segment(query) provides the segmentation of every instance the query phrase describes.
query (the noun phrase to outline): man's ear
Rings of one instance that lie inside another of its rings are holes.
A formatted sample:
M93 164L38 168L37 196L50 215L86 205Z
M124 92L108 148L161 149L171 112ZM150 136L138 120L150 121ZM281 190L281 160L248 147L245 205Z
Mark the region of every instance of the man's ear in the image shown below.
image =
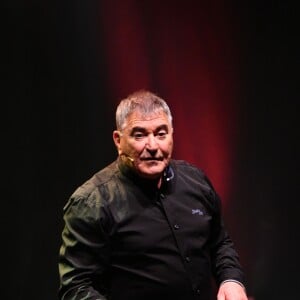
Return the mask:
M120 131L116 130L114 131L113 132L113 139L119 154L121 153L121 149L120 145L121 135Z

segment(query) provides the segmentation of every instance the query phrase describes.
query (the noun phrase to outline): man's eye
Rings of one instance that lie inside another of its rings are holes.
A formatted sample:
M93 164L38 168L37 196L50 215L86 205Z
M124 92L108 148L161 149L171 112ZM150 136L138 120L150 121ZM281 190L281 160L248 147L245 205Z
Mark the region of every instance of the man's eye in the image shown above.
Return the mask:
M159 131L157 135L159 138L165 138L167 134L167 132L165 131Z
M144 136L144 134L142 133L134 133L133 136L135 139L142 139Z

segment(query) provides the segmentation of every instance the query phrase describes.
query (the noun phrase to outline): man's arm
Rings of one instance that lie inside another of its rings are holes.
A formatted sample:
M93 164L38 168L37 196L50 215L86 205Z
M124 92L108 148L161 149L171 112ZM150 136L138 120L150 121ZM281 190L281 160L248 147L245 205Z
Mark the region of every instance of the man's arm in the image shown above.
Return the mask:
M212 270L219 288L218 295L218 300L243 300L247 299L244 278L244 274L240 263L238 254L230 237L224 225L221 206L221 202L219 197L212 187L213 191L213 200L215 204L214 207L215 207L212 225L211 246Z
M109 254L108 251L108 238L101 225L101 208L97 206L94 202L87 198L75 197L70 200L64 211L64 219L65 225L62 234L62 243L59 255L59 274L60 278L59 299L64 300L77 300L81 299L98 300L106 300L105 281L105 271L107 267Z

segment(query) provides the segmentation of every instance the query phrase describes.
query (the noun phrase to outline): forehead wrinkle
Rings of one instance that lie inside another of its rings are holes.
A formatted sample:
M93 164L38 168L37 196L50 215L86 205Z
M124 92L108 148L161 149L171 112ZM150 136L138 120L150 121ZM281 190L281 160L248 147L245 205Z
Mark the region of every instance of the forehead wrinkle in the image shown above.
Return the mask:
M134 126L135 123L141 123L161 120L160 124L159 125L153 124L148 124L152 126L149 127L157 126L156 127L164 126L171 127L171 125L167 116L164 112L160 111L159 113L154 113L150 115L144 116L143 114L139 112L135 112L129 115L126 121L125 125L123 129L129 128L132 127L131 130L136 127L143 128L145 128L145 126L139 126L141 125Z

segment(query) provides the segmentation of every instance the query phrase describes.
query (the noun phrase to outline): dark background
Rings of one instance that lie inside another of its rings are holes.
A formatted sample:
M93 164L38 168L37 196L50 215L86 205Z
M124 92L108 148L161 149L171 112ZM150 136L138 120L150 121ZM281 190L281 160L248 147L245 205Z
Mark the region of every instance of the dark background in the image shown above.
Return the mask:
M1 218L4 286L0 290L1 299L57 299L58 280L57 259L62 227L62 208L67 198L77 186L117 156L110 136L114 126L114 110L119 100L136 89L149 88L167 100L175 114L175 157L190 160L206 170L220 192L224 203L224 216L246 271L248 292L256 300L296 299L298 295L299 269L299 200L298 191L299 169L298 100L299 62L297 9L288 1L212 1L209 5L196 1L150 1L11 1L4 12L2 68L3 82L2 94L3 160L2 177L4 181Z

